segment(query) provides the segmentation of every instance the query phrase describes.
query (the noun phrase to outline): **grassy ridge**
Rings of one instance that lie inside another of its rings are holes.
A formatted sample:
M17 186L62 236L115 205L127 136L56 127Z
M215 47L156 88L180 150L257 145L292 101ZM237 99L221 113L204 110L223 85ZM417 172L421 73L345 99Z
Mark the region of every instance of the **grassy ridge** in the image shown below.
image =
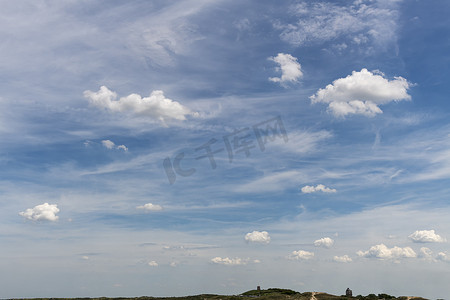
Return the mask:
M397 297L385 294L377 294L379 295L371 294L364 296L360 295L351 297L333 295L325 293L318 293L306 292L302 293L287 289L274 288L270 288L265 290L252 290L245 292L240 295L226 295L204 294L192 296L176 297L132 297L126 298L122 297L112 298L105 297L95 298L33 298L33 300L61 300L65 299L70 300L246 300L246 298L258 298L258 300L351 300L349 299L358 300L382 300L380 299L389 300L429 300L421 297L404 297L406 296ZM14 300L18 300L21 298L17 298Z

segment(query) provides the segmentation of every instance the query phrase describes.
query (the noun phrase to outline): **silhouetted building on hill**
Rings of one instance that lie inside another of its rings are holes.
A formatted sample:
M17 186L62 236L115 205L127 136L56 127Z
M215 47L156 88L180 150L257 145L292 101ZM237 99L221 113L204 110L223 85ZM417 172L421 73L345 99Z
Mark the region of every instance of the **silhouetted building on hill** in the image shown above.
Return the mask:
M347 288L346 291L346 296L348 297L352 297L352 290L349 288Z

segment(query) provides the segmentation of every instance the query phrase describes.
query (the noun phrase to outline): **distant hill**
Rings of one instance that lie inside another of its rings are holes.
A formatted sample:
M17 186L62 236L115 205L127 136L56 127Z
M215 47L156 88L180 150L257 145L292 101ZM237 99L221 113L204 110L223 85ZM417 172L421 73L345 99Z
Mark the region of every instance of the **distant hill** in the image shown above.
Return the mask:
M141 297L134 297L126 298L122 297L118 298L110 298L106 297L96 298L33 298L33 300L68 300L66 299L75 300L244 300L247 298L258 298L258 300L352 300L414 300L430 300L425 298L405 296L397 297L385 294L370 294L365 296L359 295L351 297L347 297L344 295L338 296L325 293L315 292L304 292L302 293L288 289L272 288L264 290L251 290L238 295L226 295L204 294L191 296L177 297L149 297L145 296ZM31 300L29 297L23 300ZM19 300L20 298L15 299Z
M243 293L239 296L250 297L257 297L261 300L271 299L276 300L276 299L305 300L351 300L349 299L358 300L424 300L430 300L428 299L419 297L403 296L397 297L386 294L370 294L365 296L361 295L350 297L343 295L338 296L325 293L317 292L306 292L302 293L287 289L271 288L264 290L251 290Z

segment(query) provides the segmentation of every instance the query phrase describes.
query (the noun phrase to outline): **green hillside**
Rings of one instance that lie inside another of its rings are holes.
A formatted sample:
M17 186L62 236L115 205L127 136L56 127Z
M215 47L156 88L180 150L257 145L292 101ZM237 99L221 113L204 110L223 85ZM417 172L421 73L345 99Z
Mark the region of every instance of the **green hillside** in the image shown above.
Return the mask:
M106 297L96 298L35 298L32 300L60 300L64 299L77 300L245 300L248 298L257 298L257 300L327 300L382 300L430 300L419 297L409 297L403 296L397 297L385 294L370 294L365 296L359 295L351 297L347 297L344 295L333 295L325 293L313 292L304 292L302 293L288 289L272 288L267 289L255 290L250 290L239 295L224 295L204 294L191 296L177 297L138 297L122 298L124 297L116 298L110 298ZM14 300L18 300L21 298L17 298Z

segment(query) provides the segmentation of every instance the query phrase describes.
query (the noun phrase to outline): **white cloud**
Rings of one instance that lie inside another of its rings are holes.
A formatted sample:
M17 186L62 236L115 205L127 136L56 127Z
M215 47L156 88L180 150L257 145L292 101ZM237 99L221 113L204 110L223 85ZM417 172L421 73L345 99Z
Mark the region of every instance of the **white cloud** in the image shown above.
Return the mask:
M117 99L117 94L109 89L105 86L101 86L99 92L93 92L88 90L84 92L84 95L93 106L113 112L124 113L129 113L136 116L148 117L154 120L158 120L164 123L168 119L185 120L187 115L195 115L195 113L191 113L189 109L185 107L178 102L172 100L165 97L163 91L157 90L152 92L149 97L142 97L137 94L131 94L118 100Z
M148 262L148 265L152 267L157 267L158 265L159 264L155 261L152 261Z
M408 237L414 242L418 243L437 242L444 242L447 240L435 233L435 230L417 230Z
M346 263L352 262L352 260L348 255L344 255L342 256L335 256L333 257L333 261L337 262Z
M116 149L126 151L128 151L128 148L124 145L122 145L116 146L115 143L110 140L102 140L102 144L105 148L110 149Z
M151 66L172 66L177 62L174 58L178 55L182 54L196 41L204 38L198 33L198 29L195 25L191 25L187 18L201 11L208 1L178 1L169 5L164 5L164 10L160 11L156 14L152 14L152 18L138 18L123 26L118 34L125 39L126 47L132 51L133 58L143 61Z
M216 257L212 259L211 258L211 262L216 264L229 265L244 265L248 262L247 261L240 258L235 258L231 259L227 257L223 258L219 257Z
M411 85L404 77L396 77L392 80L384 79L384 74L380 72L371 72L364 68L360 72L354 71L346 77L337 79L323 89L319 89L316 93L310 97L312 103L329 103L328 111L337 117L343 117L349 114L359 114L367 116L374 116L383 112L377 105L386 104L393 101L410 100L411 96L407 92Z
M332 113L336 116L340 117L344 116L348 114L359 114L367 116L374 116L377 114L381 114L382 110L375 104L369 101L354 100L347 102L333 102L329 103L328 111Z
M138 206L135 208L147 211L161 211L163 209L162 206L150 203L148 203L141 206Z
M312 193L320 191L327 193L335 193L336 191L336 189L329 188L323 185L324 184L319 184L316 186L305 186L301 188L302 193Z
M288 259L297 260L308 260L313 258L314 257L314 253L312 252L301 250L297 250L299 251L293 251L288 257Z
M412 258L418 257L412 248L408 247L402 248L396 246L392 248L388 248L385 244L380 244L371 247L368 251L357 251L358 256L363 257L369 258L386 259Z
M115 147L115 143L109 140L102 140L102 145L108 149L113 149Z
M281 191L292 186L300 178L304 177L304 174L298 171L289 170L291 171L276 172L272 174L266 174L263 177L237 187L236 190L238 192L251 193L255 192L259 193L262 192L266 192Z
M439 252L436 258L436 259L441 261L450 262L450 255L445 252Z
M268 233L269 232L264 231L260 232L261 231L254 231L250 233L247 233L245 236L245 241L249 242L258 243L263 243L267 244L270 243L270 239L271 239Z
M128 152L128 148L124 145L121 145L117 146L118 151L119 150L122 150L126 152L127 150Z
M30 220L36 221L38 220L57 221L59 217L56 215L60 210L58 209L56 204L52 204L44 203L45 204L38 205L33 208L29 209L28 208L25 212L21 212L18 214Z
M273 82L278 82L282 84L288 82L293 82L293 83L297 82L300 77L304 76L301 70L301 66L298 62L296 58L289 54L280 53L275 57L268 58L280 65L277 67L277 71L281 71L282 74L281 77L272 77L268 79Z
M334 240L328 237L324 237L324 238L319 239L315 241L314 242L314 246L318 247L331 248L334 243Z
M432 250L426 247L421 247L419 251L419 253L418 257L426 259L432 259L432 254L433 254Z
M293 16L298 18L296 22L286 24L281 21L274 22L274 27L281 31L280 38L284 41L296 46L316 44L328 42L343 41L356 47L369 50L375 47L382 49L389 45L393 45L396 40L396 33L398 12L394 1L362 1L356 2L350 1L341 3L350 3L346 7L332 2L313 2L304 1L292 6L289 12Z

